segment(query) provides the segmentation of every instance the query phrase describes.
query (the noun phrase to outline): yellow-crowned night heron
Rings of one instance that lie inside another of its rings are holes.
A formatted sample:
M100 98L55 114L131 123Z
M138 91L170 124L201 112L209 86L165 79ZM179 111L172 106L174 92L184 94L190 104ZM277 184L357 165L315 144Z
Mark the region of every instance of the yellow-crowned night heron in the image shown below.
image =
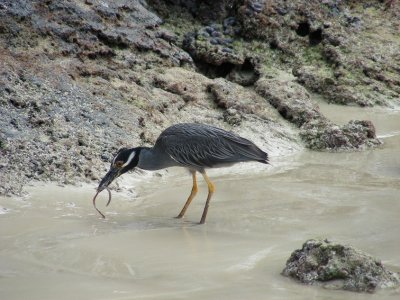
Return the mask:
M185 167L191 172L193 180L193 185L192 190L186 202L177 218L182 218L191 202L198 190L196 172L201 173L205 180L208 186L208 195L201 219L200 224L205 223L210 200L216 188L209 178L206 173L207 168L225 167L241 162L254 161L264 163L268 163L268 154L263 151L250 141L235 134L216 127L202 124L186 123L174 125L164 130L160 135L152 148L147 147L125 148L120 149L112 161L110 169L100 183L97 190L98 193L105 189L114 179L128 171L137 168L148 170L157 170L174 166Z

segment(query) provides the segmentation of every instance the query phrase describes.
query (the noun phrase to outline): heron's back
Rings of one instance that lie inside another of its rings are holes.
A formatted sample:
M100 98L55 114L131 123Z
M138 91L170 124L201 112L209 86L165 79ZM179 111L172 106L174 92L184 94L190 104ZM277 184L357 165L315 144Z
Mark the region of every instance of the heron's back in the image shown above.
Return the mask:
M163 131L157 140L153 149L167 153L173 160L182 165L190 168L201 169L229 165L240 162L253 161L268 163L268 154L262 150L250 141L235 134L216 127L203 124L187 123L180 123L172 126Z

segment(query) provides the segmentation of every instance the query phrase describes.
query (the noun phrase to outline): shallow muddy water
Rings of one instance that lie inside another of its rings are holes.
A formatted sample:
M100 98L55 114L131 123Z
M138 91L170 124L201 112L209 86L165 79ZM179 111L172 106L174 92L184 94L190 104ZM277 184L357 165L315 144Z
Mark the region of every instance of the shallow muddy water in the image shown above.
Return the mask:
M95 186L75 187L60 187L52 185L37 185L28 189L30 196L23 198L0 198L0 299L188 299L369 299L400 299L400 289L384 290L372 295L328 290L313 286L304 286L280 275L289 254L308 238L327 238L352 245L380 258L392 271L400 271L400 112L374 109L364 110L360 116L360 109L322 105L322 111L337 123L344 123L353 118L367 118L373 120L384 143L377 149L352 153L332 153L304 152L289 156L271 158L272 166L250 164L229 169L211 170L210 175L217 187L205 225L198 225L206 196L206 185L200 180L200 191L183 220L174 219L182 207L191 189L191 177L181 169L171 169L166 176L134 175L134 193L120 193L113 191L113 199L109 207L104 207L107 197L106 191L98 197L98 206L108 218L103 221L93 208L91 202ZM138 181L141 176L146 180Z

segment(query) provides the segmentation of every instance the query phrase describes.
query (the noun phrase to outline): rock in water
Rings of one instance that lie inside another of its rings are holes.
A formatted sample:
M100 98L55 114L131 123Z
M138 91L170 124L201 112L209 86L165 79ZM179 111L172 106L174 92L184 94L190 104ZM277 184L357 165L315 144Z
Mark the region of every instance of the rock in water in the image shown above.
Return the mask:
M304 242L302 249L295 250L291 255L287 262L282 274L286 276L294 278L306 284L315 284L320 283L326 288L346 290L360 292L373 292L379 288L395 287L400 285L400 274L386 270L380 261L365 253L350 246L346 246L325 240L311 240Z

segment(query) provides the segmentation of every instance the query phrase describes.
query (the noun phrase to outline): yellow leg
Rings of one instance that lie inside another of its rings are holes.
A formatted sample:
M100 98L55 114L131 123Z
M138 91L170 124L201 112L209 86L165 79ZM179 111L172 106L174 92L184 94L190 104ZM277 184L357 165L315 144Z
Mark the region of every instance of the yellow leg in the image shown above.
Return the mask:
M200 224L204 224L205 222L209 206L210 200L215 190L215 186L214 185L211 181L207 175L205 171L204 171L200 174L202 174L208 186L208 195L205 206L203 212L200 222Z
M184 206L179 214L176 218L182 218L191 202L196 195L198 191L198 188L196 176L196 171L191 171L193 180L193 185L191 193L188 198Z

